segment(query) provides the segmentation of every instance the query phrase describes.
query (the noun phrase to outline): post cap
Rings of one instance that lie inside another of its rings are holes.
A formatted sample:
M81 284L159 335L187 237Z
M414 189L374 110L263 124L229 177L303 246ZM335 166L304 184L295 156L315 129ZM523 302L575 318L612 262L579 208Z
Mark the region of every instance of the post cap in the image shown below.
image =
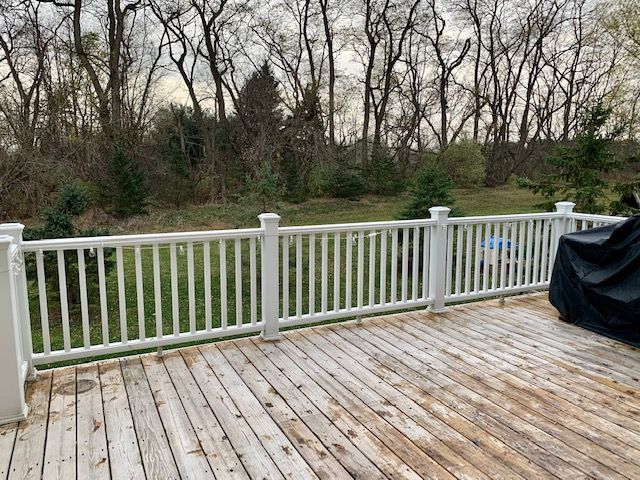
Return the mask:
M555 202L556 211L562 213L572 213L573 210L576 204L574 202L566 201Z
M22 233L25 227L26 226L20 223L2 223L4 224L0 224L0 234L5 233L11 234L12 233Z
M448 216L451 210L450 208L441 206L430 207L429 211L431 215L431 219L436 221L437 224L444 224L447 222Z
M442 214L445 213L447 214L450 213L451 209L447 207L443 206L434 206L429 209L429 211L432 215L438 213Z
M274 213L263 213L258 216L258 217L261 222L268 222L273 223L278 222L281 218L280 216Z

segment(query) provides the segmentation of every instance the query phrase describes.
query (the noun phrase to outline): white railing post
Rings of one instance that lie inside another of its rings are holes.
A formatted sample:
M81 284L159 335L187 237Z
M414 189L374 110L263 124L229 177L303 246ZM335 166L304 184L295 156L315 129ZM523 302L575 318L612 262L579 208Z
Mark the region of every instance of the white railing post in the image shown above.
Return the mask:
M431 227L429 265L428 275L429 297L433 300L433 304L429 308L430 312L439 313L445 311L446 271L448 220L450 209L446 207L439 206L428 209L431 214L431 219L436 222Z
M20 253L19 247L10 236L2 235L0 239L0 386L0 424L9 423L26 419L27 407L25 402L24 387L25 374L22 363L22 349L20 331L20 318L18 300L18 280L16 276L16 269L20 267L18 257Z
M550 261L554 262L561 235L571 232L571 223L573 211L575 203L566 201L563 201L555 203L556 212L562 215L553 222L553 239L552 250L550 258Z
M24 225L17 223L0 224L0 235L4 235L11 236L15 245L19 248L18 253L18 258L21 265L17 270L16 275L17 301L20 323L20 332L22 348L22 355L23 367L26 372L26 380L31 381L35 380L37 372L33 366L32 359L33 352L31 330L31 326L26 275L24 257L22 250L23 235Z
M263 330L261 335L264 340L275 340L280 338L279 329L279 239L278 228L280 219L279 215L272 213L262 213L259 217L264 234L262 243L261 260L261 295Z

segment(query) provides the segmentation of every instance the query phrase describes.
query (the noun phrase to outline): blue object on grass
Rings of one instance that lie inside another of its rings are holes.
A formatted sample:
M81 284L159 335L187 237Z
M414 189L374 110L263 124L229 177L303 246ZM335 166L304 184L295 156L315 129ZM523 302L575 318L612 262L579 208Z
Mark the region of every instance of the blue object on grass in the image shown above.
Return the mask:
M496 240L494 236L491 236L489 240L489 248L494 250L495 246ZM502 237L498 237L497 240L498 245L498 249L502 249L503 248L503 244L505 241ZM511 241L507 239L506 239L506 248L511 248ZM484 239L481 243L481 247L485 247L485 242Z

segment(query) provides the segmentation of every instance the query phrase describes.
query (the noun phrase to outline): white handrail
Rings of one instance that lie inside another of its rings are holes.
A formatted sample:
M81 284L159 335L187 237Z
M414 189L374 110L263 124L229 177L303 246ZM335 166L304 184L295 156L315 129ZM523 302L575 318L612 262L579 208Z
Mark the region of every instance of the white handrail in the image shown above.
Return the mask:
M179 232L167 233L85 237L50 239L27 241L23 242L23 252L34 252L40 250L48 250L103 247L132 246L143 244L150 245L191 242L198 242L228 239L244 239L261 236L263 232L259 227L250 229L240 229L209 231Z

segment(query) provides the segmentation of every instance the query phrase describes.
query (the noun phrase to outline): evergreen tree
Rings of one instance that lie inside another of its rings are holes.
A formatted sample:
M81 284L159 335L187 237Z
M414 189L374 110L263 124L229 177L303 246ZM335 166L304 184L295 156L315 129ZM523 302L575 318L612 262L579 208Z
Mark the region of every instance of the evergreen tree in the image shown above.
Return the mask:
M617 127L609 127L612 110L599 104L586 110L582 120L581 128L572 145L558 147L555 154L547 158L546 162L555 169L554 173L543 176L539 181L520 179L519 185L547 198L546 207L551 207L555 200L569 200L575 202L577 211L594 214L609 213L620 209L617 201L611 202L608 195L610 190L617 191L629 188L629 181L624 184L614 184L608 181L605 175L622 170L630 162L617 157L612 150L612 146L624 129ZM637 185L638 181L630 182Z
M275 140L282 124L282 113L280 109L281 101L277 82L269 64L265 61L259 69L253 73L240 90L238 97L238 112L244 128L245 141L250 142L258 137L269 135L276 135L271 140Z
M413 183L409 187L410 200L401 214L401 219L422 219L430 217L429 208L436 206L446 206L453 207L455 200L450 191L453 187L453 183L446 173L438 167L434 165L426 165L416 172ZM454 214L461 213L453 208Z
M129 216L146 213L146 209L149 192L141 169L122 146L116 146L109 168L109 181L104 190L104 194L113 213L123 216Z
M302 201L307 194L310 172L315 165L329 161L329 153L324 134L324 128L321 116L320 100L316 89L310 85L305 88L302 98L294 112L286 121L283 131L283 149L280 162L282 175L288 198L294 201Z

